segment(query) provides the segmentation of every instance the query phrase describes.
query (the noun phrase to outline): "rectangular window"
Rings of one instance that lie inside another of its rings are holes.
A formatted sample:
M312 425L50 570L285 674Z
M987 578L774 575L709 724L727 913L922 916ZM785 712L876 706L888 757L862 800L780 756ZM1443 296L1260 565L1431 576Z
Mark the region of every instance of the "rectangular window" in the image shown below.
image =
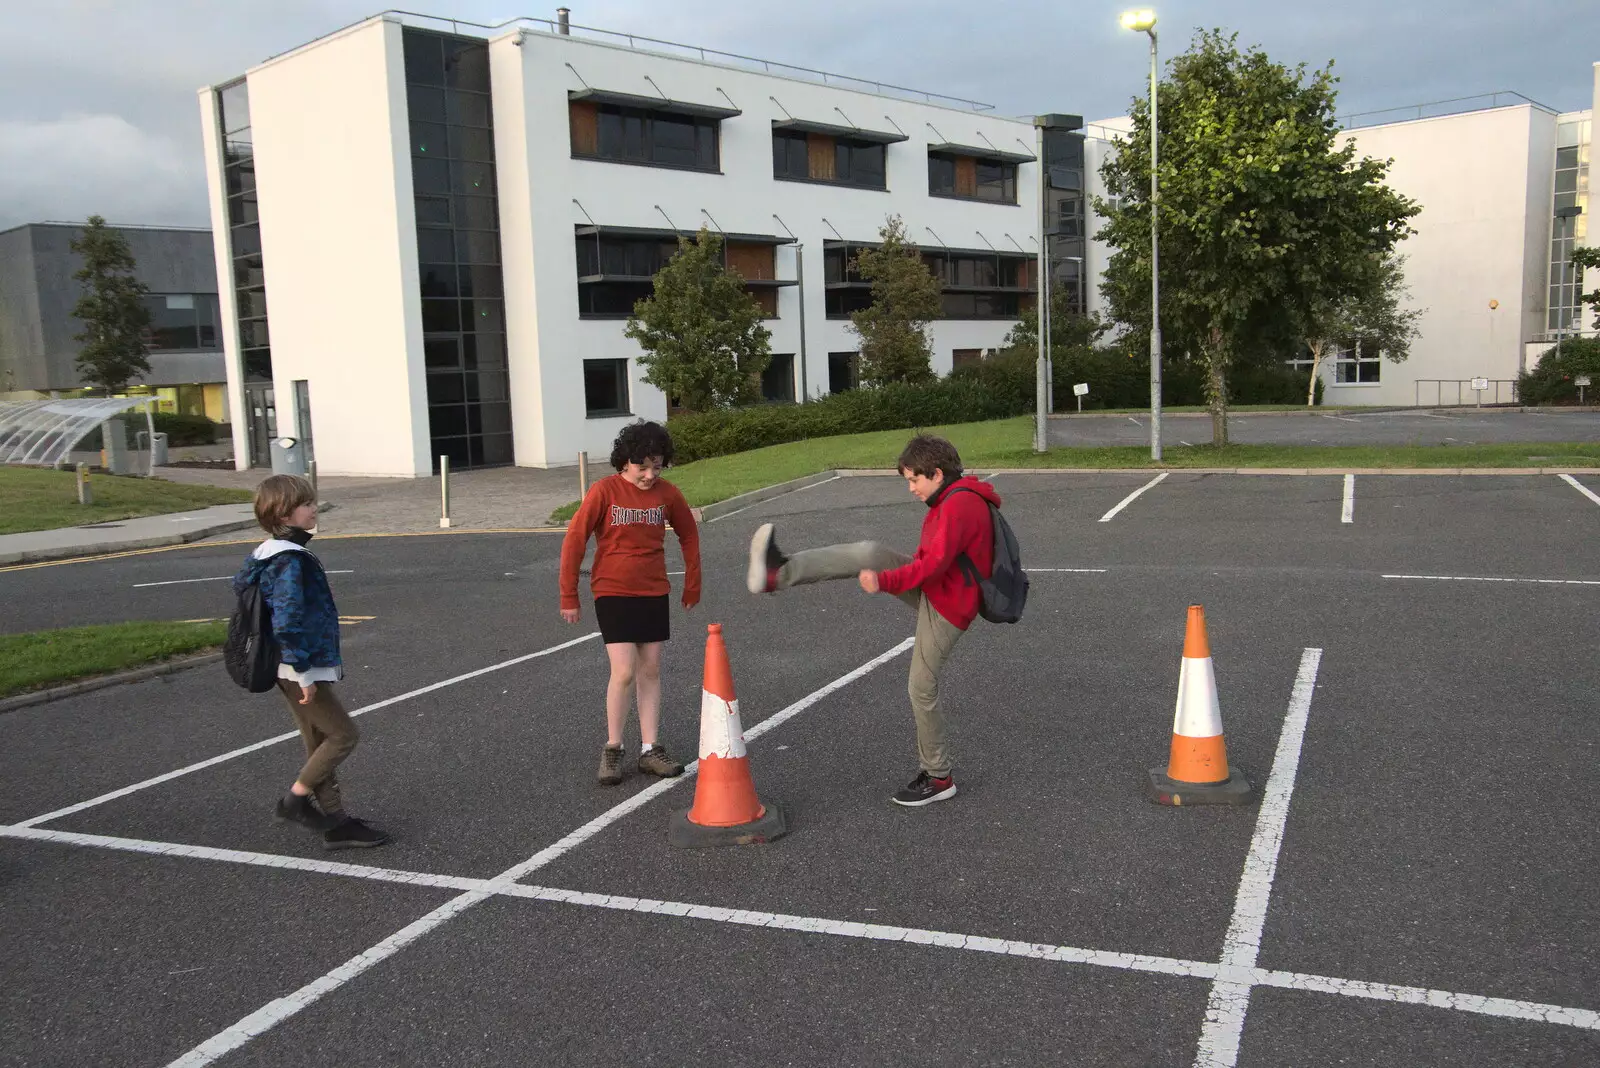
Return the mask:
M773 135L774 177L779 179L806 180L810 179L808 146L806 134L788 131L775 131Z
M1335 381L1339 384L1374 384L1380 382L1381 354L1369 341L1355 341L1340 345L1335 354Z
M591 418L622 416L630 414L629 405L626 359L583 360L586 415Z
M218 301L216 294L148 294L142 300L151 317L146 343L152 351L179 351L212 350L219 348L217 325L219 317ZM240 318L265 315L264 295L258 307L240 305Z
M929 195L981 200L996 203L1017 204L1017 167L1015 163L930 153L929 158Z
M764 401L771 403L793 403L795 399L794 372L794 355L786 353L780 354L771 354L769 363L761 377L762 396Z
M778 179L825 182L880 190L886 188L884 144L836 137L823 134L778 130L773 132L774 177Z
M713 172L719 170L718 135L720 124L717 120L665 111L650 111L607 104L596 105L578 101L568 105L572 156L577 157ZM592 134L589 115L593 114Z
M857 380L858 352L853 351L846 352L829 352L828 357L828 376L830 393L844 392L856 388Z
M983 349L954 349L952 353L952 370L963 367L975 365L982 362L983 356Z

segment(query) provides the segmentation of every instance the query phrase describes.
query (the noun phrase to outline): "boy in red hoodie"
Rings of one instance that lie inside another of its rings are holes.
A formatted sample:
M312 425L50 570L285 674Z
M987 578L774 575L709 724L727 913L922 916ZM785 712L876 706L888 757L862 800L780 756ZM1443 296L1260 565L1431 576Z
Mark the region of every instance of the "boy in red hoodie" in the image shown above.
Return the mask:
M957 641L978 614L981 593L961 562L963 555L982 578L990 577L993 565L993 523L987 506L1002 503L991 485L963 475L960 456L950 441L930 435L918 435L908 443L897 462L911 492L928 506L915 556L907 557L876 542L859 542L785 554L777 548L772 523L758 528L750 545L747 586L754 593L771 592L797 585L855 577L867 593L893 593L918 613L908 689L916 726L920 774L891 798L897 804L917 808L956 795L945 717L938 703L939 676Z

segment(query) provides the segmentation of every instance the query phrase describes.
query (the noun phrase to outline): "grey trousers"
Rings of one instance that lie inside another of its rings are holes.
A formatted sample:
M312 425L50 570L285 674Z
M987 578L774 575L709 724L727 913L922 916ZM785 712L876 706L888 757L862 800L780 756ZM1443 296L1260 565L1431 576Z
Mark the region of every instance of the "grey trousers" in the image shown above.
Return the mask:
M908 682L908 692L916 726L918 755L922 770L935 777L948 777L954 762L947 736L947 721L938 701L940 673L963 630L941 616L919 589L896 595L918 615ZM794 552L778 572L778 589L830 580L854 580L861 570L885 571L905 565L911 559L876 542L857 542Z

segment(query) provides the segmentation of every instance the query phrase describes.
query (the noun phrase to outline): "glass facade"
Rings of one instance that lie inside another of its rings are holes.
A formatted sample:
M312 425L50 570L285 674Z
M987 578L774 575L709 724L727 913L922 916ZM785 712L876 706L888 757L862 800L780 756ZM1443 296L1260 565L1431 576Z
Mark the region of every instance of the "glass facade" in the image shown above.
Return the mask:
M512 464L513 451L487 44L481 40L407 28L403 34L418 247L431 449L436 470L439 456L449 456L452 468Z
M271 383L272 369L264 271L259 223L247 82L241 80L217 90L217 102L222 135L225 187L233 274L244 378L247 383ZM195 323L198 336L204 327ZM169 309L164 306L161 312L163 319ZM174 319L182 309L172 309ZM197 343L196 348L212 347Z
M1552 332L1580 330L1583 309L1579 300L1579 286L1570 265L1570 257L1575 244L1586 243L1588 214L1592 119L1574 119L1558 123L1555 165L1547 322L1547 329ZM1579 215L1563 217L1563 211L1580 210Z

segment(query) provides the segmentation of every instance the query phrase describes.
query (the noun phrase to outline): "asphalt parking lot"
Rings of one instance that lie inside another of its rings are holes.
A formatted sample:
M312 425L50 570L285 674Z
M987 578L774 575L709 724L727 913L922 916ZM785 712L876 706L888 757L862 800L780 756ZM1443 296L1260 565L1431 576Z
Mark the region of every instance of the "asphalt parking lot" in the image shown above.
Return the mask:
M1600 616L1600 477L1231 475L1003 473L994 479L1034 580L1027 618L1013 628L977 623L956 649L943 694L954 716L959 798L909 811L886 800L916 770L904 680L912 621L900 603L838 583L756 598L743 591L743 550L756 524L772 520L786 548L871 537L910 548L923 510L893 477L841 478L719 519L704 528L705 603L675 616L664 664L665 744L680 756L696 752L704 624L724 624L758 791L790 813L792 833L767 847L683 852L665 841L669 812L690 805L696 780L594 785L607 668L588 607L578 628L557 618L558 535L448 535L315 541L347 619L345 705L361 712L362 745L342 776L350 808L395 834L386 849L329 855L305 832L273 825L270 806L299 765L289 719L277 698L245 695L214 665L0 715L0 1065L276 1065L310 1059L353 1065L687 1064L1585 1065L1600 1061L1600 910L1590 889L1600 860L1593 638ZM225 616L227 582L247 546L211 545L0 573L5 631L132 618ZM1245 808L1162 809L1143 799L1144 773L1166 760L1187 605L1205 605L1231 759L1249 774L1261 801Z

